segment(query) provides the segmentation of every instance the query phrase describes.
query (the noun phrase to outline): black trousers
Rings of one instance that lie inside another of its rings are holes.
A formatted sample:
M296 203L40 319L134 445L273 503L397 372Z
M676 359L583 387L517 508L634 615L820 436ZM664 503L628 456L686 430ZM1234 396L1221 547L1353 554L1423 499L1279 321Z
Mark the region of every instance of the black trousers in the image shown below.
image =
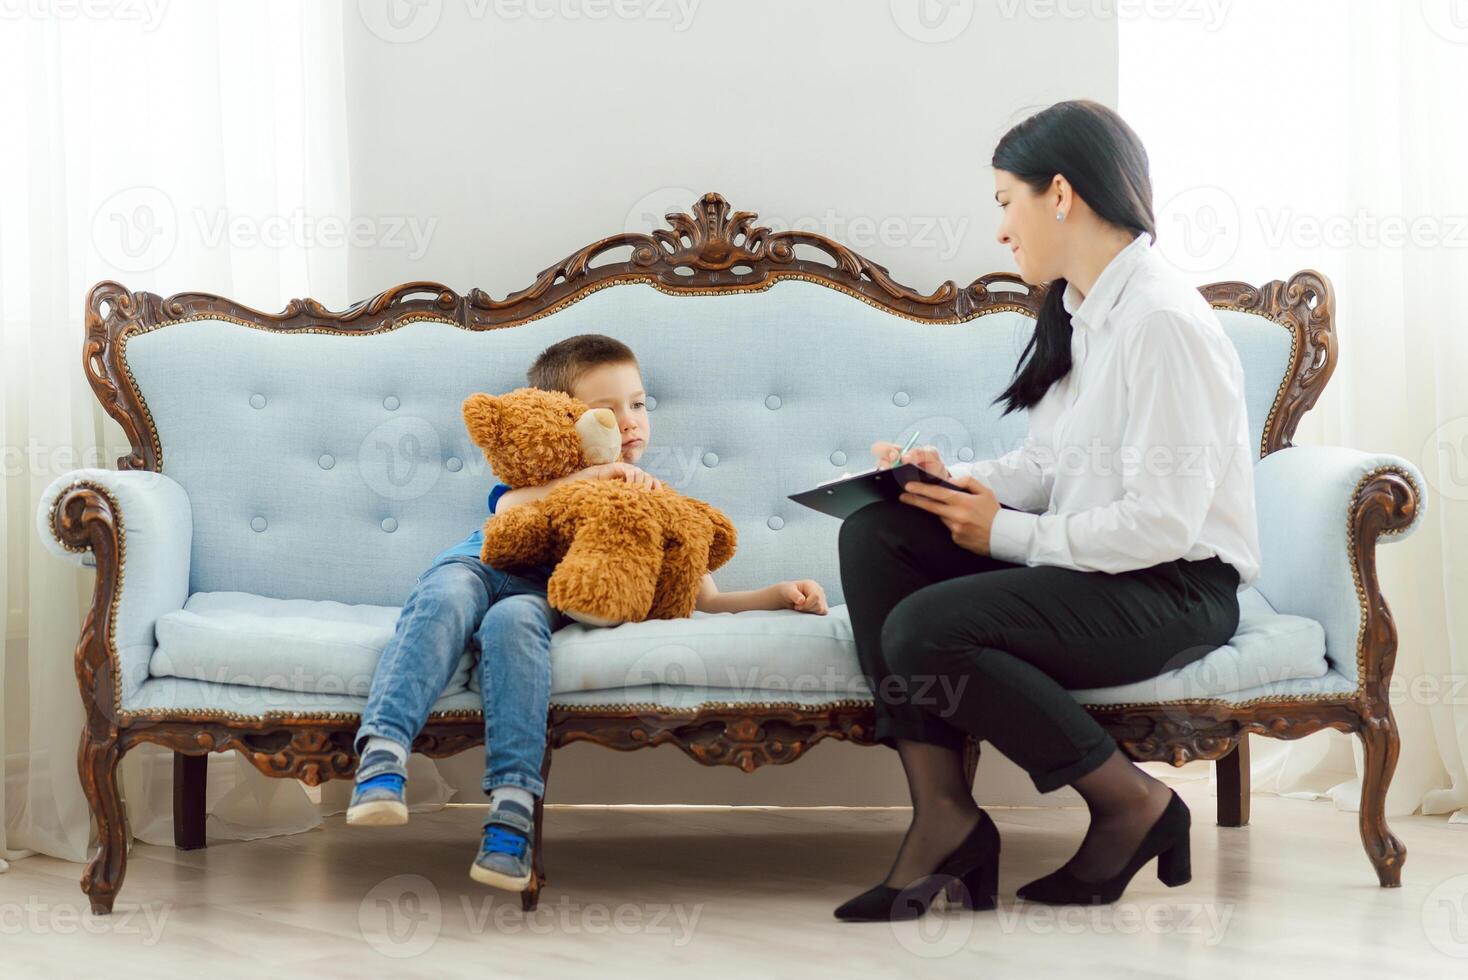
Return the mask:
M1229 641L1238 627L1237 570L1217 557L1199 561L1179 560L1118 574L1009 563L959 547L938 516L896 501L869 505L845 520L839 535L841 578L861 666L877 699L876 739L891 748L901 738L961 748L966 734L984 739L1027 771L1039 792L1050 792L1094 770L1116 750L1115 742L1066 691L1131 683L1180 668Z

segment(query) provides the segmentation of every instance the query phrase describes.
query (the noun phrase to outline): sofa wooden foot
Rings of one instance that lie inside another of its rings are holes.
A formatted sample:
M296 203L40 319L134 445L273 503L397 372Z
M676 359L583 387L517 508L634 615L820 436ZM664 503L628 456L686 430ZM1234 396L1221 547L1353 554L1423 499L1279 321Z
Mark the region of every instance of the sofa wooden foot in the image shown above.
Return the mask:
M1250 818L1250 762L1248 734L1242 732L1234 749L1216 761L1217 789L1217 822L1220 827L1246 827Z
M534 806L534 821L532 863L532 876L529 888L521 893L522 911L534 911L538 904L540 890L546 882L543 861L542 833L544 809L543 799L544 792L536 798ZM540 776L543 785L548 783L551 760L551 746L548 738L543 756Z
M189 755L175 750L173 762L173 810L175 847L181 850L201 849L206 846L205 836L207 773L208 755Z
M1400 840L1391 833L1385 818L1386 795L1398 757L1400 741L1389 706L1382 705L1382 714L1365 716L1359 734L1363 742L1364 762L1359 816L1361 836L1368 858L1375 867L1381 887L1399 887L1406 849Z
M110 914L116 895L122 884L126 869L128 823L117 780L117 768L124 750L115 735L99 740L87 729L82 736L78 757L78 765L82 786L97 824L98 850L86 867L81 880L81 888L88 897L92 912L97 915Z

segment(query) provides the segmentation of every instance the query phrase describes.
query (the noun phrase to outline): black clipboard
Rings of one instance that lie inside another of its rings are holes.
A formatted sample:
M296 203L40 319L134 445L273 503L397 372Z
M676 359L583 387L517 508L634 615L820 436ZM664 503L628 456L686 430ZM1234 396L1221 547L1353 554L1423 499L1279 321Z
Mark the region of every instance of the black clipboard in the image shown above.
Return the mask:
M910 462L891 468L880 468L818 486L812 489L787 496L791 500L818 511L843 520L869 504L898 499L906 484L915 480L940 485L959 492L968 492Z

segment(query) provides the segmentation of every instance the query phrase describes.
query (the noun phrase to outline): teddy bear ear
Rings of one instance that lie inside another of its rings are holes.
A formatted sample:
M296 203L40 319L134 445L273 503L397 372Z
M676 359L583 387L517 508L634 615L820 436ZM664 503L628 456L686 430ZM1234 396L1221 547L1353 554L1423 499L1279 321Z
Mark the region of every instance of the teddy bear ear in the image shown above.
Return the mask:
M500 414L500 407L498 399L483 393L476 393L468 397L463 403L462 411L467 430L472 440L482 448L488 448L495 442Z

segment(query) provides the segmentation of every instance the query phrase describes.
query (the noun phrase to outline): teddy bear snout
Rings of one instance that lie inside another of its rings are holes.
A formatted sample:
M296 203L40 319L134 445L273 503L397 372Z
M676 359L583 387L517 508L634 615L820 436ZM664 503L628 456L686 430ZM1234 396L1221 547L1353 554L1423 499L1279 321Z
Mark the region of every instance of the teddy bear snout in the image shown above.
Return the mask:
M605 408L587 409L574 425L580 438L585 461L590 465L608 463L617 459L621 451L621 436L614 412Z

